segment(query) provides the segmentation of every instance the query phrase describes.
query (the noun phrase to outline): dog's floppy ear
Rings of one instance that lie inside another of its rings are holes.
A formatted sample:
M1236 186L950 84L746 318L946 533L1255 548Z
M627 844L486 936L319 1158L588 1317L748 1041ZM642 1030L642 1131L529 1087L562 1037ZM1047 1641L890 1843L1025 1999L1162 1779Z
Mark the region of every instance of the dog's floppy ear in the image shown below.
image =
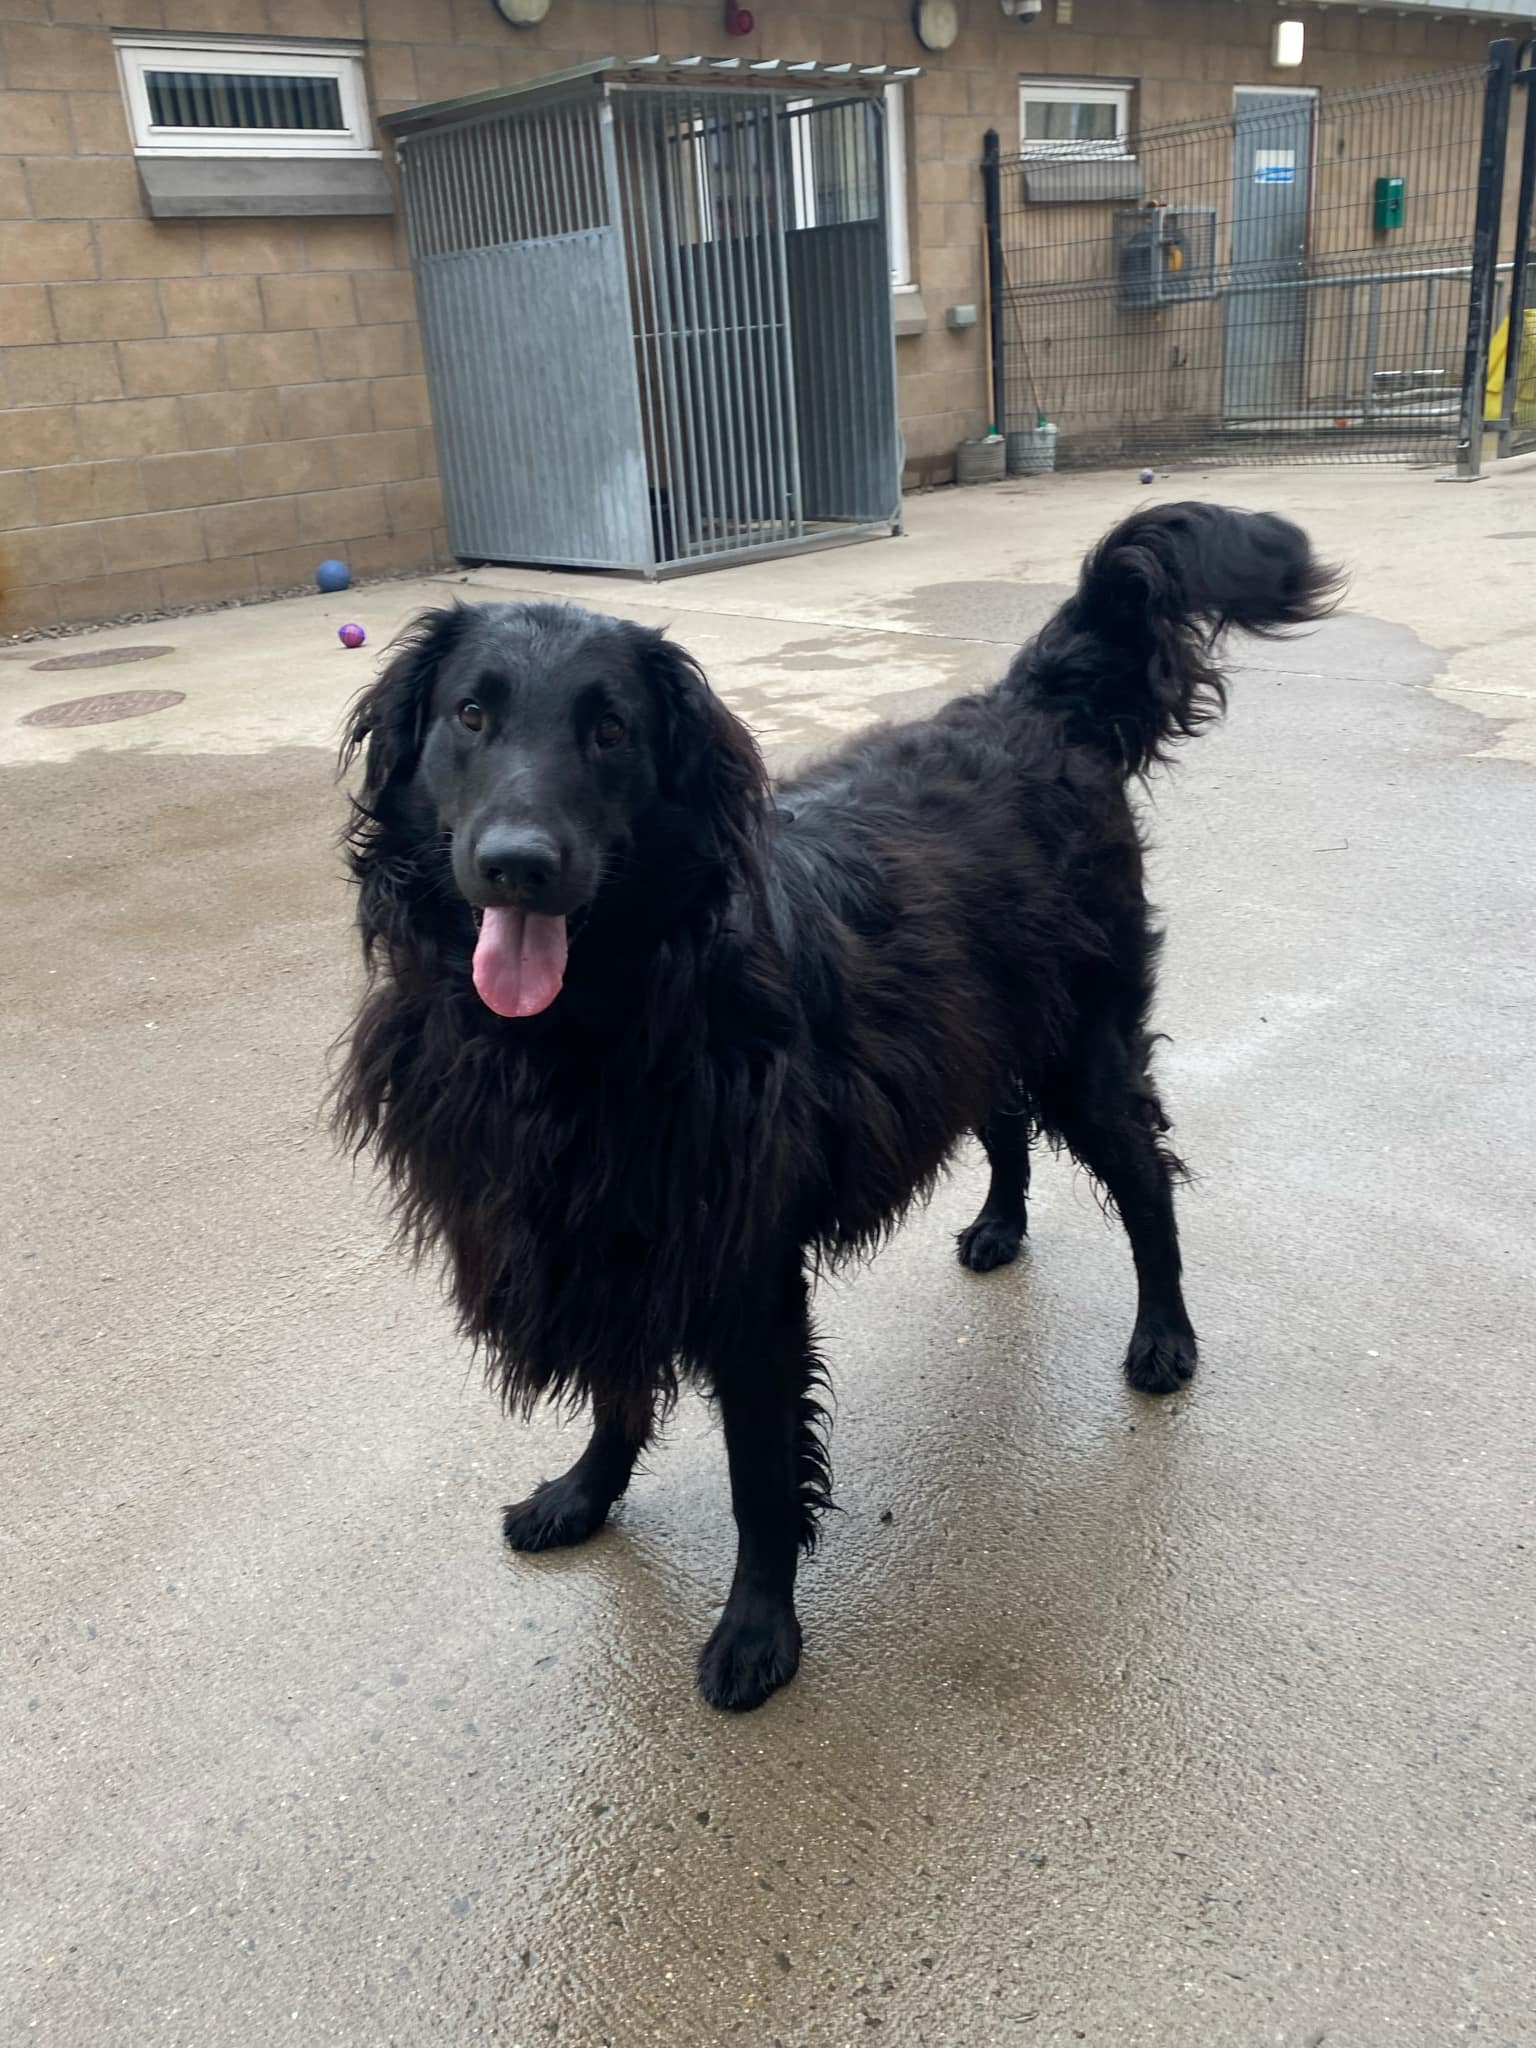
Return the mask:
M339 762L343 772L361 752L365 757L362 790L352 798L350 819L342 837L358 891L358 921L365 957L371 964L377 949L387 946L398 964L412 958L427 964L434 956L435 883L420 859L420 830L402 796L419 757L436 671L464 629L467 612L458 606L425 611L399 636L384 672L360 695L347 721Z
M423 611L396 640L392 657L375 682L366 688L352 708L341 745L340 764L343 770L364 751L363 801L370 807L392 783L405 780L413 773L424 735L431 692L438 666L457 642L465 621L465 608L456 605Z
M753 824L766 794L767 780L763 760L752 734L713 691L696 661L657 629L637 629L640 659L663 717L663 743L658 764L664 797L687 813L700 830L707 851L718 856L751 855Z

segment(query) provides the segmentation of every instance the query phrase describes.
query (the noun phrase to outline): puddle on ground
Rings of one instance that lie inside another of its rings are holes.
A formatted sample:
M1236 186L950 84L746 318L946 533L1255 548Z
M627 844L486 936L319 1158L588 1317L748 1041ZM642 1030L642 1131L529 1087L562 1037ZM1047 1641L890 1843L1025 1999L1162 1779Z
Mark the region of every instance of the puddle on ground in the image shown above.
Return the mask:
M937 635L1017 647L1036 632L1071 594L1074 586L1066 583L1017 581L1007 577L966 582L947 582L918 586L904 598L886 602L885 610L895 612L904 625Z

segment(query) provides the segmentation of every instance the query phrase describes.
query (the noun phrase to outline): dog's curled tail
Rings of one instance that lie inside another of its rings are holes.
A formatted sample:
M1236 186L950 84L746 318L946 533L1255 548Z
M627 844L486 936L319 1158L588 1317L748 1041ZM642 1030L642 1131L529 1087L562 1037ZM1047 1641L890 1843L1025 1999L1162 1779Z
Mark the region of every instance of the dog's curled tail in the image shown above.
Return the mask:
M1220 715L1227 697L1215 645L1229 626L1267 637L1320 619L1330 611L1344 583L1340 572L1316 560L1302 529L1278 515L1245 513L1206 503L1186 502L1139 510L1116 528L1088 555L1077 592L1014 661L1003 688L1060 717L1072 741L1109 751L1130 775L1144 772L1174 745Z

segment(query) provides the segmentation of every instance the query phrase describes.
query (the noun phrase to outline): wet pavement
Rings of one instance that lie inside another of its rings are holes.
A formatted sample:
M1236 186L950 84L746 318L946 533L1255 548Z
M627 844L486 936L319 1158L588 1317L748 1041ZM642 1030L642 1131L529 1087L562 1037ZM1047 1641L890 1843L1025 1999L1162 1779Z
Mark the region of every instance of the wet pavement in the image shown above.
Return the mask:
M1040 1161L1027 1259L981 1281L954 1265L951 1236L980 1200L973 1157L877 1262L819 1297L836 1386L837 1516L802 1579L803 1674L757 1716L721 1719L694 1695L690 1666L727 1584L732 1539L722 1452L707 1411L687 1398L610 1529L579 1553L508 1561L497 1510L574 1454L580 1426L503 1421L456 1341L433 1280L397 1263L366 1179L333 1157L318 1118L328 1053L356 983L329 742L364 657L333 654L334 610L317 599L104 636L177 645L159 662L62 677L1 661L0 1267L3 1279L0 2039L92 2048L344 2043L664 2048L1137 2044L1137 2048L1529 2048L1536 2009L1536 1467L1532 1407L1536 795L1525 613L1494 532L1536 526L1510 477L1503 494L1246 475L1211 493L1308 510L1324 545L1364 561L1349 614L1305 641L1243 650L1231 717L1153 786L1154 894L1169 918L1161 1071L1195 1183L1181 1204L1202 1375L1169 1403L1134 1398L1117 1376L1133 1303L1129 1253L1069 1164ZM916 500L913 539L654 590L570 580L646 618L670 616L781 758L992 675L1127 493L1067 478L1051 489ZM136 723L53 731L15 724L37 704L118 686L185 690L187 703ZM1438 536L1400 563L1365 520L1411 492ZM375 640L443 586L350 593ZM559 582L501 571L462 596Z

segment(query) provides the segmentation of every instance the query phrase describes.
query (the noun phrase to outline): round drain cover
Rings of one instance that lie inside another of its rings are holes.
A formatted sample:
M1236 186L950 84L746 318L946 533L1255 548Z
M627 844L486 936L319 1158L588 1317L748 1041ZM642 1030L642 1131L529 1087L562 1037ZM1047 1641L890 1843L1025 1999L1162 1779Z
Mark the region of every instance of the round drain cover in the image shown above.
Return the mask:
M72 727L98 724L142 716L184 702L185 693L177 691L131 691L102 694L43 706L23 716L19 722L33 726Z
M174 652L173 646L156 644L85 650L71 655L56 656L35 662L31 665L38 671L66 671L126 664L155 659Z

